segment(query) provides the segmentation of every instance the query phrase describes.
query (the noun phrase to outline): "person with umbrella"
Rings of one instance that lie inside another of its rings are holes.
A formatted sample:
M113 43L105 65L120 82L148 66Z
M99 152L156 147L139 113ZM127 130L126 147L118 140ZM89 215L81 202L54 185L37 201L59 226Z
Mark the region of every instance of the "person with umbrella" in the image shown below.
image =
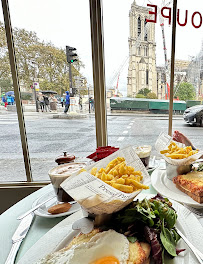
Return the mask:
M43 96L45 105L45 109L47 112L47 110L51 112L53 109L53 111L57 111L57 103L56 105L57 100L54 95L55 94L57 94L57 92L49 90L45 90L47 91L42 91Z
M68 91L66 91L66 95L65 108L64 112L66 115L69 109L70 103L70 96Z
M38 95L38 99L40 106L42 112L44 112L44 100L43 96L41 92L39 92Z
M44 104L45 109L46 113L48 111L52 111L50 110L49 99L47 95L43 95L44 101L45 106Z
M12 99L11 95L8 95L7 97L7 101L8 105L12 105Z

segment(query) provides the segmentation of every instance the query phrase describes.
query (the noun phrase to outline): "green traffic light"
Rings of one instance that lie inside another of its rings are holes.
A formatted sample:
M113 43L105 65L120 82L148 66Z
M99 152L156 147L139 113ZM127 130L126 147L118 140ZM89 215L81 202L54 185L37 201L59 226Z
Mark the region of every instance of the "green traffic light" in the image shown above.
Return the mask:
M73 61L74 60L71 60L71 64Z

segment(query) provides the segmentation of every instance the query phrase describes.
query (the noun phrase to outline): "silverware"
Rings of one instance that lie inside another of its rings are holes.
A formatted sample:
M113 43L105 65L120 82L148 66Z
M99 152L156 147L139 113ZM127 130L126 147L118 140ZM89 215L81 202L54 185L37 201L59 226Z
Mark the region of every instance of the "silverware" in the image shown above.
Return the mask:
M203 264L203 253L202 253L193 245L192 244L181 232L179 229L178 230L176 226L176 230L177 232L185 242L190 248L195 255L198 260L201 264Z
M195 208L186 204L183 204L185 207L193 213L199 216L203 216L203 212L202 208L200 209Z
M33 212L38 209L38 208L46 203L56 197L57 196L51 196L50 198L39 204L34 207L26 212L26 213L23 214L16 219L20 220L23 219L25 217L32 212ZM73 201L68 203L73 204L77 202L75 201Z
M10 251L6 261L5 264L13 264L15 260L17 253L22 242L26 235L27 234L32 222L34 215L34 213L31 213L26 217L22 219L14 234L12 238L12 247Z

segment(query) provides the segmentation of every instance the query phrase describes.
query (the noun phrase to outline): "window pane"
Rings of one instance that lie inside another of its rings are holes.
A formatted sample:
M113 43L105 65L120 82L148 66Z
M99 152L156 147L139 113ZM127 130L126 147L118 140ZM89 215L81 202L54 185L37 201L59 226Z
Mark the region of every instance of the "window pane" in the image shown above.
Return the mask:
M1 143L0 152L0 182L17 181L22 181L26 180L25 172L24 163L22 152L21 142L17 114L16 109L14 92L9 61L7 44L6 40L5 27L3 21L3 16L2 7L0 7L0 71L0 145Z
M25 115L26 126L31 162L32 171L34 180L48 180L48 170L57 165L54 159L66 152L81 158L85 157L95 151L96 143L94 113L94 107L89 109L89 97L93 97L93 87L91 57L91 43L89 13L89 2L77 0L72 2L63 0L58 2L54 1L33 1L19 0L18 2L11 0L10 5L12 24L15 29L14 36L21 89L21 93ZM66 90L70 95L70 103L67 97L67 104L71 103L67 113L64 113L65 108ZM66 46L76 48L76 50L67 49L70 55L69 63L67 63L66 50ZM46 91L54 92L53 96ZM69 76L69 70L71 66L71 76ZM73 55L78 53L78 57Z
M167 89L166 80L170 84L170 72L168 69L168 60L170 59L171 43L171 27L167 19L164 20L164 26L160 26L159 14L160 12L162 1L135 1L131 0L125 1L110 1L104 0L104 35L105 53L106 71L107 101L110 106L111 116L108 117L108 127L109 145L123 147L127 145L144 145L148 144L153 146L153 154L156 154L154 144L161 131L168 132L168 128L169 90ZM147 20L155 20L155 15L149 15L149 11L155 12L154 5L158 6L157 24Z
M188 0L178 0L178 13L176 47L175 74L174 95L181 100L185 100L187 109L184 116L185 120L181 120L181 123L176 124L173 128L179 130L190 138L195 147L202 149L203 145L202 140L202 128L197 126L203 126L203 111L202 100L203 100L202 78L203 46L202 37L203 33L202 16L203 15L202 10L203 5L201 1L196 0L192 2ZM191 109L188 108L196 105L201 105Z

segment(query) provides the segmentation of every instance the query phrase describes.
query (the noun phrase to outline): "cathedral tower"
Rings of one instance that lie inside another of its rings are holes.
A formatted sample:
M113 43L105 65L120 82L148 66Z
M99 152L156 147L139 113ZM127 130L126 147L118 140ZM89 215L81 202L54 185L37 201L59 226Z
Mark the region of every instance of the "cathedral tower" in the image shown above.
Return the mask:
M129 62L128 73L127 96L135 97L139 90L144 88L148 88L153 92L157 94L157 82L156 61L155 48L156 50L155 35L155 24L150 22L147 23L146 20L149 16L149 8L144 7L136 5L136 1L134 1L131 6L129 14L129 26L130 30L129 35Z

